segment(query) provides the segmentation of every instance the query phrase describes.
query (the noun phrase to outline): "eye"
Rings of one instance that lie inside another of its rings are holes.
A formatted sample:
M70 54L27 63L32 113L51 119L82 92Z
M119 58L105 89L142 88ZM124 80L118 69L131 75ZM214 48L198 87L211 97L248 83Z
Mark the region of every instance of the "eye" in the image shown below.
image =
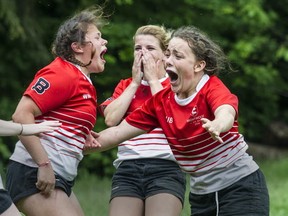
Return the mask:
M168 57L170 56L170 52L169 51L165 51L164 53L165 57L169 58Z

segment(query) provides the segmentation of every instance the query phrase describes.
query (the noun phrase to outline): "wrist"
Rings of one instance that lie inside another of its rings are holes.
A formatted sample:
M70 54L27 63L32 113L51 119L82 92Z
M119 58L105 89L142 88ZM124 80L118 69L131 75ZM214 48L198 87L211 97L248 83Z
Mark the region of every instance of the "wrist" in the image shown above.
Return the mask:
M153 84L159 84L160 83L158 79L153 79L146 81L150 84L148 85Z
M39 168L41 167L45 167L49 165L50 164L50 160L47 161L42 163L39 163L37 164Z
M19 123L20 125L20 130L19 135L22 135L23 131L23 124Z
M130 85L133 89L134 86L134 88L138 88L140 84L140 81L139 83L134 80L132 80L132 83L131 81Z

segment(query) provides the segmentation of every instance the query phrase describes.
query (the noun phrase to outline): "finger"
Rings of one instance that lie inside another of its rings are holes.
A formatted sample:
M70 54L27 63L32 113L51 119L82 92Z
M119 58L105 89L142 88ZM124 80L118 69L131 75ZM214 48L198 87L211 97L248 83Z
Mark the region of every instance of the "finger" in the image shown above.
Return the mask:
M221 143L223 143L223 142L222 138L218 135L214 137L216 138L215 139Z
M158 59L156 63L158 71L161 67L161 65L162 61Z
M99 133L92 131L91 130L91 135L95 138L97 138L101 135Z
M204 124L208 122L208 119L206 118L201 118L202 125L203 124Z
M46 186L42 189L41 193L47 195L49 195L52 191L53 193L53 191L55 187L55 183L48 183L48 182L44 185Z
M95 147L101 147L101 144L96 140L94 140L93 143Z
M46 196L49 196L53 191L53 189L49 186L48 185L45 187L46 188L42 190L41 193L42 194Z
M37 189L42 190L43 188L43 184L39 182L36 182L35 184Z

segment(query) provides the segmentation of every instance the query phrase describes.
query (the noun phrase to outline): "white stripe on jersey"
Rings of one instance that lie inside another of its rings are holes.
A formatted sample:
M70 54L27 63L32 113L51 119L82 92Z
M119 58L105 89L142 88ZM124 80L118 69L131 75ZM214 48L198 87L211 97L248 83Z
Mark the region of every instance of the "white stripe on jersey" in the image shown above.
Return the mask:
M193 156L189 156L181 154L177 151L173 151L174 155L182 169L187 172L191 173L195 172L204 171L208 171L216 167L219 168L227 167L227 166L235 161L246 152L248 146L241 137L236 140L237 141L230 142L228 147L226 141L223 145L219 146L215 149L215 148L210 151L211 152L209 153L214 152L204 160L202 159L190 160L192 159L190 158L202 156L201 155ZM205 154L206 155L207 151Z
M165 159L169 160L176 161L174 157L170 147L164 134L161 128L157 128L149 133L143 134L136 137L132 139L119 144L118 148L118 152L117 154L118 158L113 163L116 169L122 161L132 159L139 159L152 158Z

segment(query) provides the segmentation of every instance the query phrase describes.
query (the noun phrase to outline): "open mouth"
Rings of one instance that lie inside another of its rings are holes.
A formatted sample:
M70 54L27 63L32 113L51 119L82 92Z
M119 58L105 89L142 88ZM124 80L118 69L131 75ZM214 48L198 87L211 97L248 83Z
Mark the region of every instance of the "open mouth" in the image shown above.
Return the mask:
M103 61L104 59L105 61L104 56L107 51L107 49L105 49L100 53L100 57Z
M170 70L166 70L167 73L170 78L170 81L173 82L177 81L178 77L178 74Z

